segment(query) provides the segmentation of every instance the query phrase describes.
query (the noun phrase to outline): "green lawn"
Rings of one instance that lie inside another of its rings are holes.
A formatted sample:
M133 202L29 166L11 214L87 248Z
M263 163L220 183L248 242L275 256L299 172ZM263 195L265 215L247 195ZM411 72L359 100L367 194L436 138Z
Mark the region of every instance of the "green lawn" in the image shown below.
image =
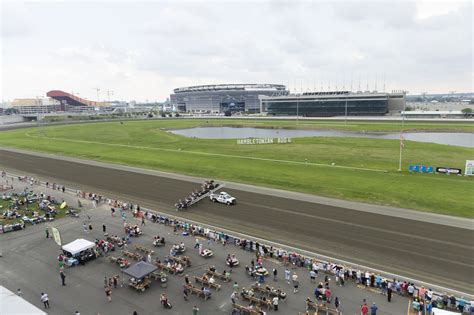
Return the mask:
M169 119L165 120L101 123L50 127L15 130L0 133L0 145L35 150L167 171L304 192L325 196L469 217L474 217L473 204L474 182L472 178L429 174L410 174L406 171L398 173L399 141L358 138L296 138L292 144L255 145L236 145L236 140L211 140L187 138L171 134L162 129L190 127L201 125L219 125L335 129L358 131L383 131L400 130L400 123L348 122L347 126L342 122L312 121L300 121L297 127L296 121L268 120ZM464 169L465 159L474 159L474 149L425 143L405 141L403 170L407 170L409 164L456 167ZM405 130L421 130L472 131L473 124L405 123Z

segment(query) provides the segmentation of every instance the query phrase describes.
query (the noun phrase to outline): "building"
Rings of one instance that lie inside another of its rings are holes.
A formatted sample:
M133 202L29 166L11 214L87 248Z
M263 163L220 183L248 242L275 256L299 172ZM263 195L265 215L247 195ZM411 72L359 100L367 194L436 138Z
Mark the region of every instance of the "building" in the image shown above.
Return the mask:
M208 85L185 87L174 89L174 93L170 95L170 105L172 109L179 112L206 113L241 112L255 113L260 111L260 97L265 96L288 95L287 86L275 84L219 84L217 85Z
M109 106L109 102L102 102L86 100L75 95L59 90L54 90L47 92L47 96L52 98L60 102L66 112L82 112L93 111L99 107L105 108L105 107Z
M60 111L64 111L64 108L59 101L49 98L17 98L19 99L14 99L11 103L12 108L16 109L20 115L28 115L45 114Z
M405 96L405 92L399 91L390 93L372 92L359 92L355 93L347 91L339 91L335 92L311 92L300 94L294 94L290 95L261 97L260 112L275 116L292 116L319 117L342 116L381 116L390 113L399 113L404 110L406 101Z

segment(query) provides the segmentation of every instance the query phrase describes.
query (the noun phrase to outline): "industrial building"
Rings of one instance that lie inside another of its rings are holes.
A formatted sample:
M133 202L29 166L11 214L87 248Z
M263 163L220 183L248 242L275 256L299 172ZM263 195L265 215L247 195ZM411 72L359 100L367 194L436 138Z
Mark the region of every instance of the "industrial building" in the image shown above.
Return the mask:
M12 101L11 106L18 111L18 113L23 115L40 114L44 114L51 113L64 110L64 106L62 106L60 102L54 99L50 98L17 98Z
M202 113L244 112L249 113L260 112L260 96L267 96L288 95L288 91L285 85L271 84L219 84L217 85L204 85L178 88L174 89L174 93L170 95L170 101L172 108L179 112Z
M334 92L312 92L280 96L261 96L260 112L272 116L294 116L315 117L348 116L382 116L391 113L399 113L404 110L406 102L405 91L393 91L392 93L372 92L362 92L336 91Z

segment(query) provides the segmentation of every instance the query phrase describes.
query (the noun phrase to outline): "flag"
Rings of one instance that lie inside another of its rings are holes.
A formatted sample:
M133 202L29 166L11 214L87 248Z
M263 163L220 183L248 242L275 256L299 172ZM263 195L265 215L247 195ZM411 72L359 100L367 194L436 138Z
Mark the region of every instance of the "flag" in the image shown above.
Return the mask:
M61 240L60 233L58 229L53 227L54 228L51 228L54 239L56 243L60 246L61 246Z
M400 148L403 149L405 145L404 144L405 137L404 139L403 135L400 135Z

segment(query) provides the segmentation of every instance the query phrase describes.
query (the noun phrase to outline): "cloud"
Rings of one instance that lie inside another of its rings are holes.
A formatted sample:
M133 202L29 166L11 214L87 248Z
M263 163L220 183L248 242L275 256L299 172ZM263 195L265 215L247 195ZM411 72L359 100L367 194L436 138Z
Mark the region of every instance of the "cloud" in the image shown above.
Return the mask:
M360 76L364 88L368 80L373 87L376 77L380 83L384 75L387 79L387 89L406 89L414 92L467 91L472 89L472 2L455 0L452 6L424 1L349 1L245 1L241 2L225 1L148 1L137 3L122 1L118 2L54 3L39 2L5 6L2 16L3 36L8 42L3 48L3 92L6 98L18 97L42 89L61 88L78 91L91 99L96 97L92 87L115 90L115 96L127 99L165 99L174 88L183 85L214 83L256 82L289 83L299 88L301 84L315 86L340 86L344 80L349 85L351 75L356 87Z

